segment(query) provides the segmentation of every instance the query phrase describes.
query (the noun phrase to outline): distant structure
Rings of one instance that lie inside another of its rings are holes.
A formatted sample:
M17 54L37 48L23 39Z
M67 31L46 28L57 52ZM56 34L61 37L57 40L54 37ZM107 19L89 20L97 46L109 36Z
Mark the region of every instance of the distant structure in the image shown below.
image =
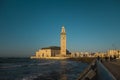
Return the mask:
M46 58L51 59L49 58L53 59L53 58L57 59L61 59L66 58L69 54L70 56L70 52L66 49L66 35L65 28L66 27L62 26L60 37L60 47L56 46L54 46L46 47L42 48L36 52L35 56L31 56L31 58Z
M36 52L36 56L34 57L39 58L43 58L50 57L54 57L58 55L59 55L60 51L60 47L55 46L51 46L49 47L45 47Z
M120 50L116 50L115 49L111 50L108 50L107 52L107 56L110 57L110 56L113 57L120 58Z
M63 25L61 32L61 41L60 39L61 48L60 52L61 56L66 56L66 34L64 26Z
M60 37L60 47L58 46L53 46L41 48L40 50L36 51L36 52L35 56L31 56L31 58L38 58L53 59L64 59L72 57L72 58L87 57L98 57L98 56L103 58L106 57L110 58L111 57L116 58L120 58L120 50L112 49L114 50L109 50L106 52L97 52L93 53L89 52L71 52L71 53L67 50L66 43L66 33L65 28L63 25L61 30Z

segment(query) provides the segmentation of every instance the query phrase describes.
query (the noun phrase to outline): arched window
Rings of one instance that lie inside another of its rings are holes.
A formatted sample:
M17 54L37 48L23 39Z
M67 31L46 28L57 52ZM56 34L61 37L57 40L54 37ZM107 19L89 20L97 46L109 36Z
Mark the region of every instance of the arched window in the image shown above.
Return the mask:
M42 53L42 57L44 57L44 53Z

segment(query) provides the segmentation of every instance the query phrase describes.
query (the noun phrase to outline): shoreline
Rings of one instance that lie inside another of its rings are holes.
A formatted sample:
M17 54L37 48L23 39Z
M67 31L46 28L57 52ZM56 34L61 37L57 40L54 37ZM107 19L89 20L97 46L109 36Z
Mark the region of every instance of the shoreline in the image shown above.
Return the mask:
M79 61L86 63L91 63L94 59L95 61L96 57L50 57L42 58L30 57L30 59L43 59L48 60L46 59L51 60L66 60Z

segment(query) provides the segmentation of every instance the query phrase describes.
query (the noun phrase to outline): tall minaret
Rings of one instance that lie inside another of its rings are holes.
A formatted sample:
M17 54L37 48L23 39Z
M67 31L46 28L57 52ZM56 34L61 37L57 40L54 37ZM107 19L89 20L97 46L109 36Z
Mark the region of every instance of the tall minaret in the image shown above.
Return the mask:
M61 35L61 41L60 39L61 46L60 55L62 56L66 56L66 34L64 26L62 26Z

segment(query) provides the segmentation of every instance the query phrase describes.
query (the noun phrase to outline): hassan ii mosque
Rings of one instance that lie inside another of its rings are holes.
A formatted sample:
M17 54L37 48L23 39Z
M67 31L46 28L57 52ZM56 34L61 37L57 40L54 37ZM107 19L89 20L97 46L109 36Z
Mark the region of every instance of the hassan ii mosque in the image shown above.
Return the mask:
M62 29L60 35L60 47L56 46L54 46L46 47L42 48L36 52L35 56L31 56L31 58L45 58L48 59L46 58L51 59L62 59L67 58L70 54L71 53L67 50L66 45L66 32L64 26L62 26Z

